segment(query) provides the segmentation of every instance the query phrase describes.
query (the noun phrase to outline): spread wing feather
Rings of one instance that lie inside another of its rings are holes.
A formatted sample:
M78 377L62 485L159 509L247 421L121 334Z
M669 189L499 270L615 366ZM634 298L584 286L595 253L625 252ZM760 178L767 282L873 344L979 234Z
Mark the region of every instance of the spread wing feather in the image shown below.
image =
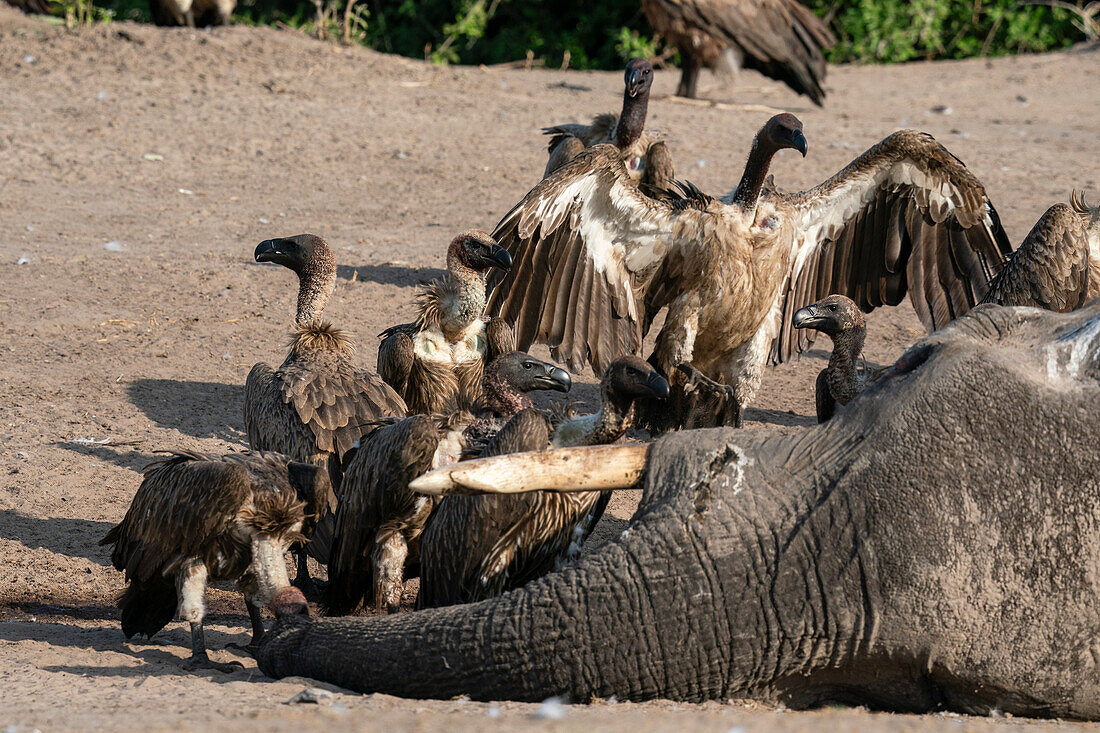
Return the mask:
M784 362L807 347L813 336L806 330L792 329L791 318L796 310L830 294L839 293L852 298L866 312L883 305L898 305L907 293L924 326L932 331L969 310L987 294L989 280L999 271L1012 248L983 186L963 163L927 134L906 130L892 134L854 160L840 172L813 189L795 194L767 193L781 206L788 206L796 234L792 272L782 292L781 324L770 355L773 362Z
M589 361L598 374L616 357L640 352L645 327L647 295L655 273L672 252L687 252L700 241L690 236L702 230L684 220L706 216L706 212L690 207L678 208L666 200L647 197L632 183L614 145L593 146L530 191L498 224L492 236L512 254L515 265L497 284L489 300L488 311L513 324L518 349L527 350L536 341L550 346L554 357L577 372ZM677 291L683 283L664 283L669 292Z

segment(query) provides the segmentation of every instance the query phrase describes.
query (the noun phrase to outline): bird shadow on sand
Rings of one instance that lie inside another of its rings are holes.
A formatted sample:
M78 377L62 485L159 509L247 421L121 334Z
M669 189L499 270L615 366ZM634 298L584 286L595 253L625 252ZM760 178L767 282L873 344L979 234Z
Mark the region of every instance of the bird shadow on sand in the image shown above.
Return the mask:
M41 669L50 672L61 672L98 677L148 677L152 673L201 675L215 681L263 680L267 678L254 667L228 673L205 670L190 673L182 669L181 664L190 652L190 634L185 624L174 622L149 640L125 640L118 626L81 627L63 623L51 623L13 621L0 623L0 642L16 643L24 641L44 642L52 646L126 655L145 663L137 665L44 665ZM236 650L228 652L221 651L229 642L245 644L251 636L246 617L221 620L208 616L205 631L206 642L213 658L218 661L248 660L246 653ZM240 631L211 628L212 623L225 624L230 627L240 625Z
M808 427L818 424L815 416L797 414L791 411L770 409L750 408L745 409L744 418L745 422L758 422L780 426L791 427Z
M362 265L357 267L347 266L338 266L337 271L338 277L350 281L358 280L402 287L414 287L434 280L445 274L445 270L432 267L419 267L389 263L382 264Z
M146 466L153 462L168 457L164 454L147 453L137 450L129 444L84 444L65 441L54 442L55 446L76 453L139 472Z
M199 438L217 438L230 442L244 441L243 431L244 385L228 385L223 383L161 379L138 379L127 384L127 396L147 417L161 427Z
M18 542L32 550L41 548L55 553L72 557L81 557L103 565L109 564L108 550L97 545L115 523L81 519L58 517L40 518L26 515L10 509L0 510L0 537Z

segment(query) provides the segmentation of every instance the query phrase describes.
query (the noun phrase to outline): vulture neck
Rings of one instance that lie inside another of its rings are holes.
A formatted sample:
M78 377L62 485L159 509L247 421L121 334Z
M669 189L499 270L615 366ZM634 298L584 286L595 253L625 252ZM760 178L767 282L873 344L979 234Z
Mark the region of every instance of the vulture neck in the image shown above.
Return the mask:
M649 91L645 90L636 97L632 97L624 91L624 99L621 113L612 135L614 144L621 150L627 149L640 138L643 131L647 114Z
M832 396L841 405L847 404L859 391L858 360L863 348L866 331L865 327L854 326L829 335L833 342L834 346L826 371L826 379Z
M601 409L596 415L591 427L585 438L585 444L592 445L599 445L612 443L623 437L633 422L635 411L633 398L615 394L608 386L604 385L601 388Z
M752 147L745 168L743 175L736 189L731 203L746 212L755 212L755 208L768 172L771 161L778 149L761 131L754 138Z
M517 389L503 377L491 370L483 381L483 391L482 398L487 409L492 412L494 416L501 418L509 418L517 414L520 410L533 407L533 403L529 396Z
M462 332L483 315L486 305L486 273L469 267L454 252L449 252L447 260L448 272L436 297L437 321L445 336L451 341L460 338Z
M296 316L296 323L306 325L319 321L329 298L335 287L336 275L336 269L335 262L330 258L322 258L318 261L310 262L298 272L299 278L299 286Z

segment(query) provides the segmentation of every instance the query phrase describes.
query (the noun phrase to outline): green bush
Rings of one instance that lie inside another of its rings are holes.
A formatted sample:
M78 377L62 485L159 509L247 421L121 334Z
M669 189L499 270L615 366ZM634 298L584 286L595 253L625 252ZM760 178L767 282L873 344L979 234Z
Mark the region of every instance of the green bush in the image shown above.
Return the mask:
M429 59L439 63L492 64L526 58L528 52L547 65L559 66L568 52L569 66L577 68L620 69L626 59L636 55L655 56L663 50L635 0L605 0L601 2L567 2L544 0L357 0L353 13L351 39L382 51ZM1062 48L1085 38L1069 11L1010 0L803 0L830 24L839 42L828 54L829 60L885 63L1039 51ZM268 25L279 22L327 37L339 37L347 0L240 0L235 19L243 23ZM115 11L115 18L137 18L142 0L98 0L105 7ZM673 52L664 56L675 61Z

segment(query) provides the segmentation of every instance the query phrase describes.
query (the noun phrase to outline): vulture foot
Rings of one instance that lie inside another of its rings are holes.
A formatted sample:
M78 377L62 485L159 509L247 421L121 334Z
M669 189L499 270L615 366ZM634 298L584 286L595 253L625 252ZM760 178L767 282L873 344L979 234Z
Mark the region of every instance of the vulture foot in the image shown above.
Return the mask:
M182 663L181 666L185 671L194 671L210 669L225 673L231 673L243 669L243 664L236 662L221 663L212 661L205 652L201 654L194 654Z
M742 423L741 407L738 401L734 387L720 383L708 377L690 364L682 363L675 368L687 380L674 379L670 410L671 418L676 421L676 427L687 429L715 427L741 427Z

